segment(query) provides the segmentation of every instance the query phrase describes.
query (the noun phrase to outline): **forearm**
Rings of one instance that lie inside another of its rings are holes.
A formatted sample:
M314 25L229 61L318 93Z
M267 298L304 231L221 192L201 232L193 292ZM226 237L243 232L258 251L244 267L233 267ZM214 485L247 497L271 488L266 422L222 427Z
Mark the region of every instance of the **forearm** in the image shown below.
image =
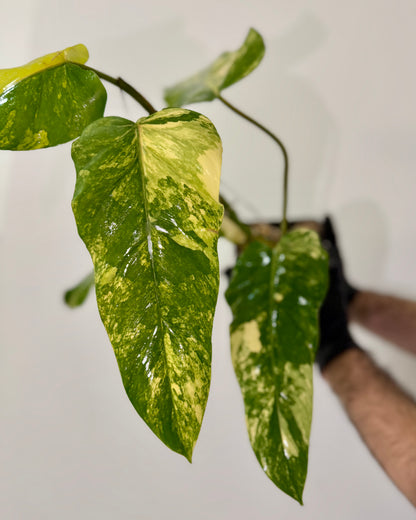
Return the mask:
M380 336L402 348L416 354L416 302L408 300L367 291L361 291L356 294L349 307L348 311L350 320L359 324Z
M416 508L416 405L413 400L402 391L389 376L376 366L368 355L357 349L351 349L346 351L324 368L323 375L342 402L350 418L368 447L378 461L395 484Z

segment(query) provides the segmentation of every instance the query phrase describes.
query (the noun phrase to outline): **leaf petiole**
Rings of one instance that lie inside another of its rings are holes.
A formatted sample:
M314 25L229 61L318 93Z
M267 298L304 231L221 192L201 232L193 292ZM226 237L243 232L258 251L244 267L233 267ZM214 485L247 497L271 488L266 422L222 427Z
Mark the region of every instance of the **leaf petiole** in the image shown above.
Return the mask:
M284 163L283 188L283 213L281 225L281 230L283 236L286 233L287 229L287 213L288 191L288 163L289 165L288 155L285 147L281 140L276 135L256 120L246 114L227 101L219 93L217 98L225 105L237 114L260 129L272 138L277 144L281 150L283 155Z
M121 78L122 77L115 78L84 64L75 63L80 67L84 69L89 70L93 72L102 79L118 87L122 90L128 94L144 108L150 115L156 112L156 110L146 98L131 85Z

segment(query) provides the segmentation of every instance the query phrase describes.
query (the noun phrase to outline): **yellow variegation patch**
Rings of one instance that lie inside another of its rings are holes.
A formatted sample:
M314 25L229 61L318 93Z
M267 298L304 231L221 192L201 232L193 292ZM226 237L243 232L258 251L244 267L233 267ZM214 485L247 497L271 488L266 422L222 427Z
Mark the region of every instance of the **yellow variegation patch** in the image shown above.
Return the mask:
M209 119L199 113L196 118L192 115L186 125L183 124L183 109L172 108L163 110L147 117L139 119L137 123L140 141L149 160L148 170L149 168L148 182L156 183L162 176L166 176L166 169L159 167L180 160L185 162L185 168L180 172L172 168L169 175L177 181L186 181L190 184L200 183L199 188L207 192L214 200L218 201L219 195L222 154L222 144L216 132L208 131L212 125ZM188 151L187 157L184 158L179 139L193 144ZM196 114L194 111L188 114ZM160 131L163 124L163 132ZM189 199L187 204L191 204Z
M51 53L36 59L22 66L13 68L0 70L0 94L9 89L14 85L26 78L49 68L55 67L67 62L83 64L87 62L89 57L87 48L83 44L79 44L67 48L61 51Z

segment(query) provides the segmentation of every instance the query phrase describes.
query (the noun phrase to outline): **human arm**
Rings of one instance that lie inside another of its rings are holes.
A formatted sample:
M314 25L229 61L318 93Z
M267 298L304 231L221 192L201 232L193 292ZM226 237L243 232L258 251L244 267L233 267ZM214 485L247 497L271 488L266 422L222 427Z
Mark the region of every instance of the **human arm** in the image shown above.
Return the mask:
M322 374L343 405L349 417L367 446L373 455L394 483L416 508L416 404L383 370L376 366L370 357L361 350L353 348L347 350L334 359L323 369Z
M396 297L368 291L358 291L348 307L348 315L349 319L402 348L416 354L416 302Z
M324 378L338 397L358 432L376 459L394 483L412 503L416 507L416 404L357 344L348 331L347 307L357 313L362 324L376 324L380 334L383 326L371 315L381 310L371 310L371 300L360 300L362 293L357 292L349 286L344 277L342 262L336 243L335 236L330 220L326 219L322 231L322 242L329 254L329 289L320 314L320 343L316 359ZM392 308L388 302L386 314L392 313ZM390 321L391 328L394 329L394 322ZM364 314L363 305L368 314Z

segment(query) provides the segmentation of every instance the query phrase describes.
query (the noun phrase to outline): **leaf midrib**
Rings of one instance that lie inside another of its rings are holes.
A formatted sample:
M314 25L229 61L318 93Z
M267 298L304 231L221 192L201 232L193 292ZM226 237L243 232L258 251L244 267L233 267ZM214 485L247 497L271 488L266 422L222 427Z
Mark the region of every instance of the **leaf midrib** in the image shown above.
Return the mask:
M144 167L144 158L141 143L141 129L139 124L135 124L135 129L137 141L137 149L139 161L139 170L141 174L141 181L143 193L144 205L144 210L146 221L146 230L147 246L150 259L154 285L154 290L156 298L156 302L159 326L161 331L165 332L165 327L164 320L162 320L161 301L157 280L156 270L153 252L153 244L151 230L151 224L149 216L150 213L147 195L146 183ZM169 383L169 390L171 397L172 405L176 420L177 418L177 412L172 389L170 369L166 353L166 349L164 345L164 333L162 337L163 349L163 353L165 360L166 372ZM179 434L179 430L175 429L182 444L183 444L183 440ZM152 244L152 253L149 248L149 239Z
M269 306L268 329L268 336L270 348L270 356L272 360L272 369L274 373L274 379L277 377L275 373L275 367L278 365L274 353L273 340L276 336L274 333L271 318L273 312L275 287L274 280L278 262L277 249L280 243L279 242L271 252L272 259L271 262L269 284ZM281 412L279 403L278 385L276 380L275 387L275 412L277 415L279 426L278 431L282 448L283 450L283 442L280 416ZM288 473L291 474L292 472L290 465L287 464ZM278 312L277 324L279 320L279 314ZM281 370L279 370L279 379L280 375Z

